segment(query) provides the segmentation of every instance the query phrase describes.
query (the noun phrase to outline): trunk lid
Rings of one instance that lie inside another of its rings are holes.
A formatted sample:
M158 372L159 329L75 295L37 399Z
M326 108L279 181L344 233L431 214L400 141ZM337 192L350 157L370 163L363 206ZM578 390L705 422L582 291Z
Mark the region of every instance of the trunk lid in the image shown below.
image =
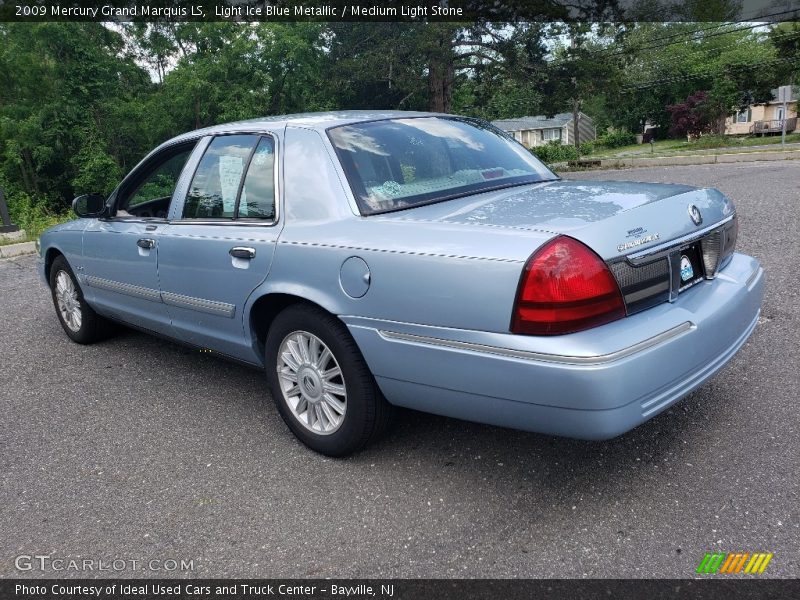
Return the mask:
M500 190L380 215L383 219L422 221L534 231L555 235L567 234L587 244L606 260L647 249L693 233L716 223L733 213L733 204L720 191L683 185L617 181L593 181L561 180ZM689 207L693 205L699 212L703 220L696 224L689 215Z

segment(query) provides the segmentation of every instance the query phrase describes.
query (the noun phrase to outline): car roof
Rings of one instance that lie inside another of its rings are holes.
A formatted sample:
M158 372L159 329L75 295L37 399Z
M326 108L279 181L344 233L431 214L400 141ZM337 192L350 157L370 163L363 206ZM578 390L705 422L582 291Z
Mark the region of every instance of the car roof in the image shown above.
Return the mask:
M441 113L412 111L382 110L346 110L342 111L314 112L270 116L221 124L185 133L170 140L169 144L203 136L243 131L273 130L292 125L311 129L322 130L338 126L356 123L387 119L434 116L452 116Z

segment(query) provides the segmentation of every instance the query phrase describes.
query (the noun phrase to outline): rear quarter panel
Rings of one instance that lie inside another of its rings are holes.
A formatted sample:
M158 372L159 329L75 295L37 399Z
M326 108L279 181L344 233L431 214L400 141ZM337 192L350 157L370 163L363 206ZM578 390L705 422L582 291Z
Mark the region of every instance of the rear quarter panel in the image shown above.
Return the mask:
M382 218L378 216L362 217L355 214L346 184L320 132L298 128L287 128L284 149L284 206L285 224L278 243L270 276L252 295L249 305L266 293L287 293L309 299L334 314L487 331L508 331L512 308L521 271L528 256L553 234L503 228ZM341 265L351 256L361 257L369 266L370 286L364 297L354 298L345 294L340 281Z

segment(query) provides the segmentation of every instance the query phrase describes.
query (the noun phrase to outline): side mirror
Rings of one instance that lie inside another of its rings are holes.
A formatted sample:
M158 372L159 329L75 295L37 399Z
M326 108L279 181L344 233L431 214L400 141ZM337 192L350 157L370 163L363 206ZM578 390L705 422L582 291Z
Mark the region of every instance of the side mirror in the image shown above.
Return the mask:
M103 216L106 212L105 197L99 194L87 194L76 197L73 201L72 208L76 216L83 218L95 218Z

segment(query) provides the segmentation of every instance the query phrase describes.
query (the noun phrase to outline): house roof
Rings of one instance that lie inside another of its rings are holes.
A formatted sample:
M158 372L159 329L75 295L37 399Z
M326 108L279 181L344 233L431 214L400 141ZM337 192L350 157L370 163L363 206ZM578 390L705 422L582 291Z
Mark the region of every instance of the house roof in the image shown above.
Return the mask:
M561 113L554 115L551 119L543 115L533 116L528 116L512 119L505 119L492 121L492 124L506 131L516 131L551 128L559 128L572 121L572 113ZM586 118L585 114L580 116Z

